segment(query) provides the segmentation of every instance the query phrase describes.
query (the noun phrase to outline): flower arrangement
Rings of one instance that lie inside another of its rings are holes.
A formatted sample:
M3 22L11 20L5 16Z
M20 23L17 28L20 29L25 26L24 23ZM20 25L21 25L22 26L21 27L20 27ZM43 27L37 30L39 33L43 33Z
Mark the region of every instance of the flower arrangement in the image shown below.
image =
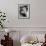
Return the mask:
M0 27L3 28L4 27L4 23L6 19L6 16L4 12L0 11Z

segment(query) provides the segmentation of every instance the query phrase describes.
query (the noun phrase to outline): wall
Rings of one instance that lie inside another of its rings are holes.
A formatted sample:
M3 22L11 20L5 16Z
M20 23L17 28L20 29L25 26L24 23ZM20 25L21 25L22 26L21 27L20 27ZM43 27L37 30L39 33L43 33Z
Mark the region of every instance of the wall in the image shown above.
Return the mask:
M46 27L46 7L45 3L46 5L46 0L0 0L0 8L1 10L6 12L7 17L8 21L6 25L6 27ZM24 4L22 3L26 4L30 4L30 19L18 19L18 4Z

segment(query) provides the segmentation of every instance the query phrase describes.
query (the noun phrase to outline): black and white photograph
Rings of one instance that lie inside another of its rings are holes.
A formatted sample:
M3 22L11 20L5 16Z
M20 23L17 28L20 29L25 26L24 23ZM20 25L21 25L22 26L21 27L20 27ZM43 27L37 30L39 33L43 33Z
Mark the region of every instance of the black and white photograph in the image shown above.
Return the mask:
M30 17L30 4L18 4L18 18L21 19L29 19Z

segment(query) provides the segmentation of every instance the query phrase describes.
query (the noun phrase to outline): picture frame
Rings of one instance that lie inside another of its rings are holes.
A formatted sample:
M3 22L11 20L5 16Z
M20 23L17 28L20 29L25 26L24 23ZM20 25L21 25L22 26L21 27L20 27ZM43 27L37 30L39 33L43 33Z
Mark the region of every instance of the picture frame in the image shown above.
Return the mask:
M18 4L18 18L21 19L29 19L30 17L30 4Z

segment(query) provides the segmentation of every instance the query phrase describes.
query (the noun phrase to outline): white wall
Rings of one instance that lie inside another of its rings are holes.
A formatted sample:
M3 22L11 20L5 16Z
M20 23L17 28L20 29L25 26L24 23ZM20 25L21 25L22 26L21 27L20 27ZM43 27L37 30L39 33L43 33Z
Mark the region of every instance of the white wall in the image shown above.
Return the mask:
M8 27L46 27L46 0L0 0L0 9L6 12L7 17L9 22L5 25ZM24 4L22 3L26 4L30 4L30 19L18 19L18 4Z

